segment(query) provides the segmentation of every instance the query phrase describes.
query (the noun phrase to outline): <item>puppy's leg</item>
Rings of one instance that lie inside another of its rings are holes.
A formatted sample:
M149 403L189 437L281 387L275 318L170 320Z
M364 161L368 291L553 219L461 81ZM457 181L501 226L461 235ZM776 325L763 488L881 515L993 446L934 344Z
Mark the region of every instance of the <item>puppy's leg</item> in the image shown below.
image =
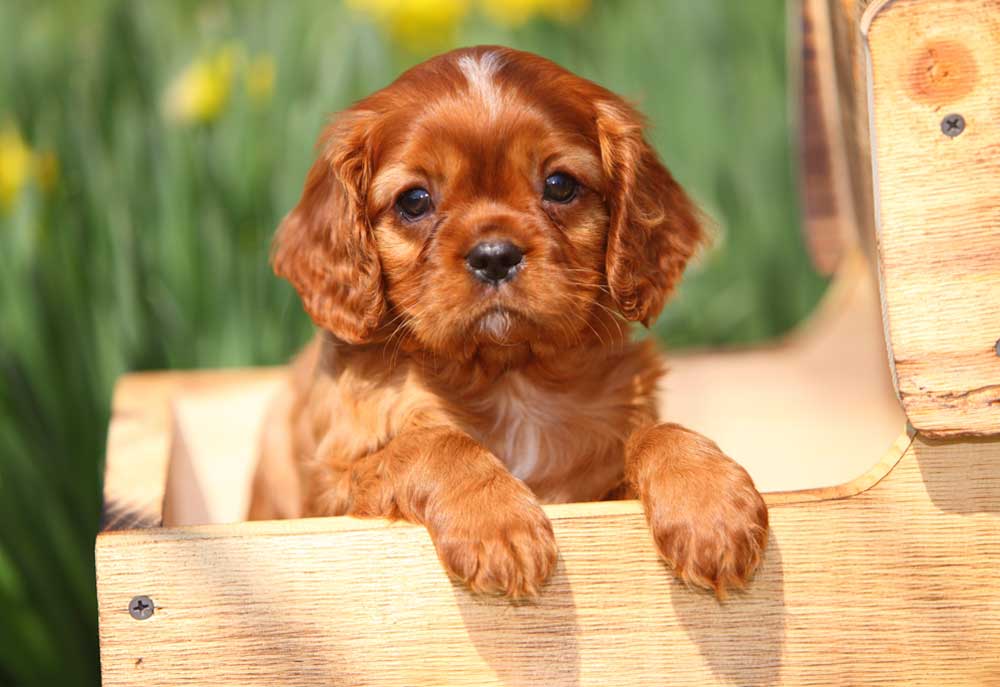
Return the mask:
M696 433L674 424L661 424L638 430L630 438L626 447L626 482L632 494L641 500L659 553L681 579L689 583L714 590L717 596L724 598L727 588L743 588L759 564L768 537L768 510L746 470L722 453L715 443Z
M536 596L556 564L557 550L550 522L529 489L515 477L491 453L462 432L446 428L412 430L400 435L382 450L354 462L341 479L316 496L315 504L321 511L359 516L399 518L426 525L440 558L448 572L477 592L498 593L515 597Z

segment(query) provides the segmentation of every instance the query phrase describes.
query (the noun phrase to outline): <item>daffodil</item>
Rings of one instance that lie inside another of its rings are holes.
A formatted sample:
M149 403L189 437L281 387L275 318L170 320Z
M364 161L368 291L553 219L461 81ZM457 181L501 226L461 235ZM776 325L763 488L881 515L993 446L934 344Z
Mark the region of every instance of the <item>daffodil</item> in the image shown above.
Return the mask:
M16 129L10 125L6 125L0 132L0 209L9 210L20 193L30 178L33 165L33 153L20 136Z
M164 102L165 112L170 119L184 123L207 122L215 120L221 113L228 102L231 92L234 71L241 54L239 50L232 46L225 46L213 54L189 64L174 80L167 89Z
M53 188L57 179L58 165L54 154L49 152L38 154L30 148L13 125L9 123L0 128L0 211L7 212L12 208L17 198L29 183L36 180L46 192Z
M408 49L416 51L443 47L452 42L458 25L469 11L469 0L348 0L348 5L369 15L391 35L393 39Z

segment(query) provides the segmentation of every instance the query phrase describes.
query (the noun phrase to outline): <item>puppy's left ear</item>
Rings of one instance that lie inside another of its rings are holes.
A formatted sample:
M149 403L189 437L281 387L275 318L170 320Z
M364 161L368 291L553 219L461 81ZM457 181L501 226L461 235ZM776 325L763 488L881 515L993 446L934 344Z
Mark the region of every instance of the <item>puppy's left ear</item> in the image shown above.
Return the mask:
M622 102L605 101L598 104L597 128L603 168L607 184L606 198L610 213L610 225L606 255L606 272L609 289L618 309L625 318L648 325L655 319L680 277L688 261L703 241L704 235L694 205L661 162L652 147L644 140L642 116Z

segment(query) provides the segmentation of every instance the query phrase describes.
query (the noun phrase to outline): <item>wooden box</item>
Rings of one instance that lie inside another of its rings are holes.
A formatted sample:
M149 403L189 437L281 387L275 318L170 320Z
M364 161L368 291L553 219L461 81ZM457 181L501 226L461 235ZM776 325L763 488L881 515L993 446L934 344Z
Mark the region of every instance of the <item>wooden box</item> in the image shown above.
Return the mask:
M754 350L694 353L676 357L665 387L665 416L713 437L753 474L771 506L772 531L765 561L749 590L723 603L674 581L656 555L637 502L547 506L561 550L557 571L539 600L517 603L474 596L448 580L422 527L343 518L246 523L245 515L260 417L283 375L281 369L128 375L117 386L108 443L104 526L96 548L103 681L105 685L573 685L1000 684L1000 403L1000 169L997 160L1000 101L1000 3L995 0L805 0L802 17L807 223L819 261L838 266L832 289L813 320L781 343Z

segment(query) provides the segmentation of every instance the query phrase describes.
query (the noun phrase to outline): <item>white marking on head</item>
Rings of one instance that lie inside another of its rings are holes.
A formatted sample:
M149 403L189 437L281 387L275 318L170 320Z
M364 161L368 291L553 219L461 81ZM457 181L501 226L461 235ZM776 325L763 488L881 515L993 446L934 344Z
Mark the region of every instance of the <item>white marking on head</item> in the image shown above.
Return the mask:
M462 56L458 61L458 66L464 74L469 85L470 92L482 102L490 119L494 119L498 116L503 98L495 78L497 73L503 64L502 57L499 53L490 51L476 57L469 55Z

